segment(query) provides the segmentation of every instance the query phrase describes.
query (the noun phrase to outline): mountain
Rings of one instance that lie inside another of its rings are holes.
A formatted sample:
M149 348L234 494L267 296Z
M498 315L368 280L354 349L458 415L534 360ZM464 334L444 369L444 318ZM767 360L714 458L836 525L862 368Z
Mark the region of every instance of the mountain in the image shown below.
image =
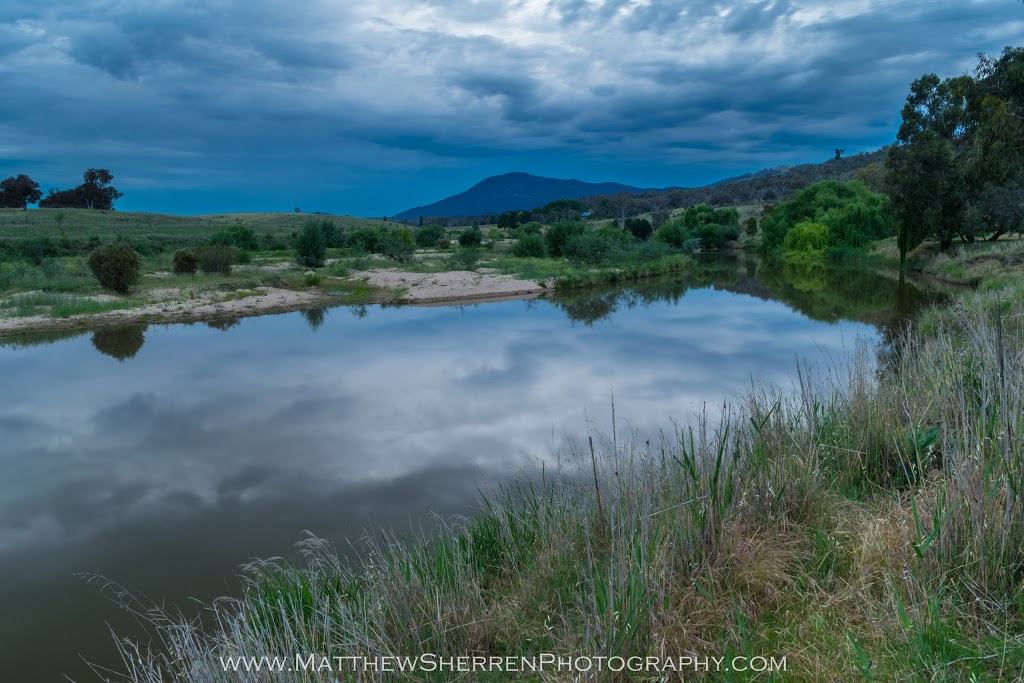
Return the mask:
M513 210L523 210L539 207L557 199L577 199L584 196L621 193L639 194L648 190L611 182L597 183L541 177L521 172L513 172L487 178L465 191L434 203L409 209L390 217L394 220L414 220L421 216L427 217L444 216L476 216Z

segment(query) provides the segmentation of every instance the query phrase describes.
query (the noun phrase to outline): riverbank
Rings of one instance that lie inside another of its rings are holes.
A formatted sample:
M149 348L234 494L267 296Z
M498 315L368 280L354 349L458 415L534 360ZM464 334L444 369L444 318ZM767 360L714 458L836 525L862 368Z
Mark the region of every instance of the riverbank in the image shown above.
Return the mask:
M1022 417L1024 397L1024 286L991 284L920 316L913 335L882 359L861 348L840 377L816 378L801 374L795 394L756 384L731 404L721 420L696 421L694 430L667 431L662 442L639 443L612 428L590 448L585 438L563 468L512 492L484 497L479 515L428 537L367 539L361 564L345 563L326 543L307 541L308 567L252 564L244 595L218 603L206 632L177 628L178 618L152 625L174 654L152 653L128 680L162 681L158 668L181 681L220 680L219 657L321 653L327 657L412 655L427 652L448 656L671 656L760 657L785 663L785 671L706 674L708 680L850 681L857 680L1018 680L1024 673L1019 577L1024 561ZM355 675L324 669L275 676L275 680L356 680ZM448 680L448 673L420 672L387 680ZM231 680L266 681L266 674L238 672ZM467 680L518 679L498 673L468 676Z

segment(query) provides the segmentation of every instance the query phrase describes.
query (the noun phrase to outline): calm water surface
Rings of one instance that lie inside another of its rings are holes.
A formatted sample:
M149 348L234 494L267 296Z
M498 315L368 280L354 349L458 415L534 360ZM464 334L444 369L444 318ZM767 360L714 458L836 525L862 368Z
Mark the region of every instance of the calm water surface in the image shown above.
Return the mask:
M0 342L0 681L98 680L81 659L114 665L110 628L133 633L132 621L77 573L96 572L195 614L193 601L237 591L237 566L253 557L294 556L293 545L306 529L341 544L377 524L400 532L431 523L431 515L471 514L481 485L520 476L587 431L587 417L597 429L610 433L612 391L620 427L651 434L739 391L753 379L789 386L798 359L821 365L853 348L857 340L885 344L900 320L936 296L898 280L855 270L795 270L734 258L714 258L700 275L562 297L461 307L345 308L261 317L232 323L113 328Z

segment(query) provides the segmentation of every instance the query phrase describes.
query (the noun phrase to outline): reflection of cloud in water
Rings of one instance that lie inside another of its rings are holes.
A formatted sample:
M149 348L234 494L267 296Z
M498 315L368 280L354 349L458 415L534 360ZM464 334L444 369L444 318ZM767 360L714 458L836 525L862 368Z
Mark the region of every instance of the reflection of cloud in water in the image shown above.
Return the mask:
M583 432L586 409L599 428L608 428L610 391L615 391L618 413L642 431L654 431L670 418L685 419L705 401L712 405L750 382L751 373L767 381L786 384L798 356L817 357L822 349L837 351L844 342L841 327L808 321L779 304L708 290L690 290L679 308L658 304L623 308L599 327L572 327L549 303L533 304L531 310L516 302L468 308L378 309L363 321L346 316L327 317L316 335L310 335L305 314L252 319L227 334L202 326L150 328L146 353L112 371L80 344L37 348L28 359L12 351L0 351L0 368L23 390L18 406L0 410L7 448L0 463L7 476L0 485L0 537L9 551L18 528L38 531L36 541L69 542L78 533L144 513L170 499L188 500L211 509L226 495L238 495L251 504L280 495L306 497L376 485L433 467L471 465L496 474L552 454L552 435ZM859 334L870 334L869 327L853 326Z

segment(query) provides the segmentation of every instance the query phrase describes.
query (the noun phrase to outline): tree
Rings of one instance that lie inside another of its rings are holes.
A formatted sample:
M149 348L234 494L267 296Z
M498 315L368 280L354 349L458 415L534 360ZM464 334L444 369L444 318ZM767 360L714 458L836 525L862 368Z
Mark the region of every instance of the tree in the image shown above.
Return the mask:
M26 175L21 174L15 177L11 176L0 182L0 208L17 208L26 209L28 204L33 204L39 202L42 196L39 188L39 184Z
M834 148L834 160L841 160L844 153L845 153L845 149L838 148Z
M304 225L295 240L296 260L299 265L311 268L321 267L325 264L327 249L327 243L321 222L316 220L309 220Z
M113 210L115 201L124 195L110 184L114 177L108 170L90 168L83 175L83 183L75 188L61 191L51 188L48 192L46 197L39 201L39 208L78 208L108 210Z

